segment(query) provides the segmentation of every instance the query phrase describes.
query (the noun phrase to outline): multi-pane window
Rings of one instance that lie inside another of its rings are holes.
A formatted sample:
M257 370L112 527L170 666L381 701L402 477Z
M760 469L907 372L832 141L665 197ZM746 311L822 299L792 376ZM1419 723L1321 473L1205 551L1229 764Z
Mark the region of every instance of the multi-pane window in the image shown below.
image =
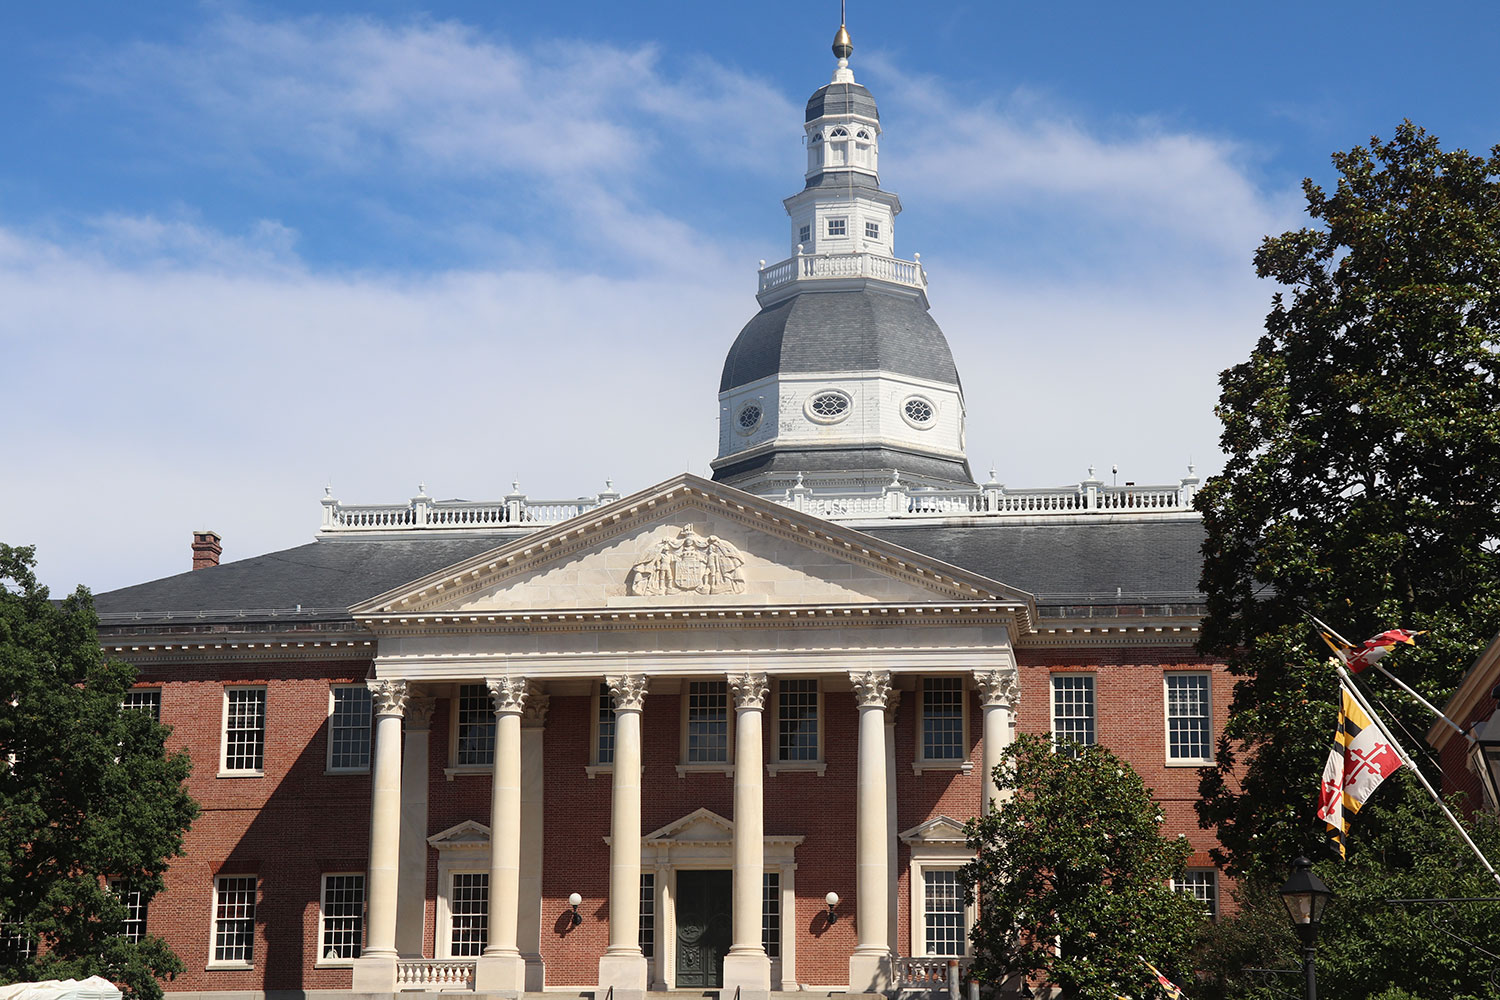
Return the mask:
M611 764L614 759L616 728L616 716L611 693L608 684L600 684L597 701L597 725L596 764Z
M965 898L955 870L925 870L923 874L924 882L924 922L927 953L933 956L962 956L965 951Z
M1216 869L1187 869L1180 878L1172 880L1172 888L1176 891L1192 896L1200 902L1210 916L1217 916L1218 890Z
M126 692L122 700L122 708L128 710L135 710L148 712L155 721L160 721L161 713L161 689L133 689Z
M778 761L816 761L819 757L818 681L814 679L785 679L778 682Z
M811 234L811 229L810 225L802 225L799 230L799 242L803 244L810 242Z
M320 952L324 961L334 961L360 957L362 947L365 898L365 876L361 874L325 874L323 878L322 905L322 931Z
M231 688L226 690L226 698L223 770L227 772L259 772L263 770L265 741L266 693L265 688Z
M762 943L767 955L771 958L780 958L781 918L779 872L766 871L763 878L762 932Z
M1210 753L1209 675L1200 673L1167 673L1165 677L1165 688L1167 731L1167 755L1169 760L1208 761Z
M847 220L843 218L827 219L827 234L832 237L842 237L847 235Z
M865 222L865 235L867 239L878 240L880 237L880 227L878 223L874 222Z
M487 688L480 684L460 685L456 713L456 765L493 765L495 737L495 720L492 704Z
M256 905L257 881L255 877L226 876L215 879L215 905L213 961L217 963L252 963L253 947Z
M1053 674L1052 679L1053 737L1058 751L1076 756L1081 748L1095 744L1095 693L1093 676L1084 674Z
M654 873L642 873L640 880L638 935L638 942L644 956L649 959L654 957L655 918L655 894Z
M140 942L144 937L145 933L147 906L141 890L132 887L128 881L118 878L110 878L107 885L120 899L125 909L126 913L122 926L122 937L133 943Z
M367 686L340 686L331 688L331 707L329 723L329 770L365 771L369 769L372 708L372 696Z
M727 683L723 681L692 681L688 686L686 762L691 763L723 763L728 761L728 704Z
M34 953L35 939L24 926L7 922L0 918L0 963L16 964L28 958Z
M489 873L457 872L452 875L452 890L450 902L451 922L450 950L453 957L469 957L481 955L487 943L487 924L489 893Z
M962 678L924 678L922 693L922 756L924 760L961 760L966 756L963 735L963 713L964 691Z

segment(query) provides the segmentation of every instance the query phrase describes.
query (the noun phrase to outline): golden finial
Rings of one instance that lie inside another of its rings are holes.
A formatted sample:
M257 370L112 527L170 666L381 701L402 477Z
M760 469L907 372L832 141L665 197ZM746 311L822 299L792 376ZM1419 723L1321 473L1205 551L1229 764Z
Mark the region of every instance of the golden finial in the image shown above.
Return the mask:
M833 53L839 60L847 60L852 54L853 48L851 39L846 27L846 18L845 1L841 0L841 25L835 37L832 48Z

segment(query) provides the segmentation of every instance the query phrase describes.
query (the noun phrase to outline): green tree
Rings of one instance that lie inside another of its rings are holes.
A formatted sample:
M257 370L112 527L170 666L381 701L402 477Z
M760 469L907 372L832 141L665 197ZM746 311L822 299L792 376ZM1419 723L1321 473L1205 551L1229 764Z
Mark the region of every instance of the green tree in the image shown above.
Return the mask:
M91 597L84 588L55 603L35 578L33 549L0 544L0 913L9 946L0 948L0 981L103 975L143 999L161 997L159 978L175 975L183 966L164 941L151 935L132 943L122 935L125 907L105 879L120 878L148 899L161 890L168 859L182 853L183 836L198 810L184 788L190 765L185 752L165 753L166 729L145 712L122 709L122 698L136 678L132 666L102 656Z
M1001 790L1012 793L1002 805L968 824L968 841L977 857L962 870L962 882L978 891L978 920L973 932L976 979L996 985L1013 982L1018 975L1052 984L1071 1000L1110 1000L1120 993L1144 997L1152 980L1139 959L1143 957L1171 975L1188 955L1207 920L1199 902L1170 888L1170 880L1181 876L1190 848L1185 839L1166 840L1159 834L1163 818L1150 790L1128 764L1102 747L1079 748L1078 753L1054 752L1049 737L1023 733L1002 755L994 774Z
M1336 715L1337 679L1306 617L1310 611L1357 641L1391 626L1429 630L1417 649L1405 648L1388 662L1422 694L1441 704L1500 623L1500 354L1500 146L1485 157L1441 149L1437 140L1407 121L1389 142L1378 139L1332 158L1339 178L1332 194L1304 181L1309 227L1266 239L1255 256L1256 273L1281 285L1251 358L1223 373L1219 407L1227 469L1207 483L1197 502L1207 533L1202 584L1208 604L1201 647L1240 677L1213 768L1202 773L1200 821L1219 835L1221 860L1242 879L1244 943L1267 939L1253 928L1271 919L1275 891L1292 856L1336 857L1312 808ZM1352 892L1351 871L1392 893L1415 878L1423 850L1450 862L1463 848L1429 821L1430 842L1413 844L1390 815L1436 817L1413 784L1389 781L1353 823L1349 863L1324 872L1331 885ZM1419 753L1431 718L1376 677L1367 688L1410 752ZM1361 941L1366 958L1407 943L1394 936ZM1435 995L1414 980L1394 984L1418 996ZM1354 952L1343 979L1361 983ZM1329 996L1367 996L1333 986Z

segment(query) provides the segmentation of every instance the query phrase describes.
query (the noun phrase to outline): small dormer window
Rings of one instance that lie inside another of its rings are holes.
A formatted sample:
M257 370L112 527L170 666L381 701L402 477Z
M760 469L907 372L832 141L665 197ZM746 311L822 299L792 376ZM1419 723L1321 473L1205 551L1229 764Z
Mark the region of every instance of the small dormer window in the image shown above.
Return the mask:
M843 218L827 219L827 235L831 237L845 237L847 234L847 220Z
M880 237L880 227L878 223L874 222L865 222L865 238L872 240L878 240Z
M811 241L811 225L802 225L799 229L799 242L805 244Z

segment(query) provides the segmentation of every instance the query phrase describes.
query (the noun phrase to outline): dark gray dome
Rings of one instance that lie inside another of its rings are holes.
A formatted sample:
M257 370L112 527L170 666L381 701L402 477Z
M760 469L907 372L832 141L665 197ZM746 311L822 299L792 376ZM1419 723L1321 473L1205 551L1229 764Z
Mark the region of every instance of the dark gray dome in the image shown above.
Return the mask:
M815 91L807 103L805 121L809 122L826 115L840 116L854 114L878 120L878 111L874 98L864 86L856 83L830 83Z
M719 392L726 391L778 373L885 371L958 386L959 378L946 338L919 298L913 296L868 289L802 293L763 309L742 330L727 354Z

